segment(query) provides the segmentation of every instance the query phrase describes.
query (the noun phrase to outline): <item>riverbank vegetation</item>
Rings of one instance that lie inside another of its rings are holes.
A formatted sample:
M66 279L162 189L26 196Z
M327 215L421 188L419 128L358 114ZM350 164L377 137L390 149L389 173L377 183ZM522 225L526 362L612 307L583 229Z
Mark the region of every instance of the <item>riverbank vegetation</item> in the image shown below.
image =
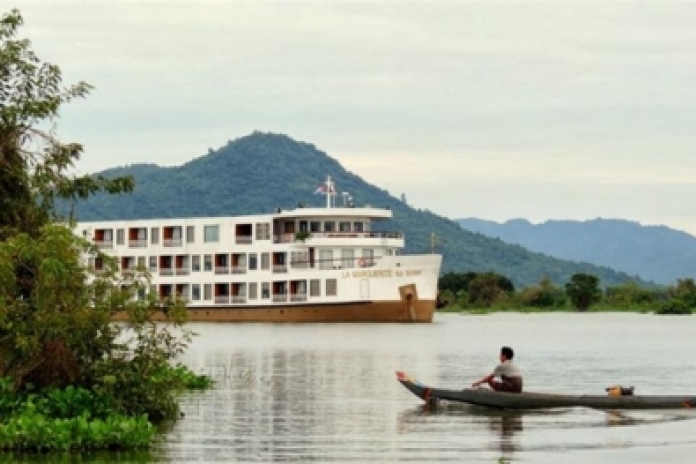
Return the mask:
M0 19L0 159L0 449L43 451L99 449L135 449L147 447L155 437L155 424L181 416L176 394L184 388L208 388L211 380L195 374L175 360L184 352L193 334L183 326L186 316L184 302L174 297L163 302L149 291L149 276L144 268L121 273L118 262L85 238L74 235L72 217L61 217L54 206L59 200L73 204L100 192L111 194L129 193L135 186L129 177L73 176L71 172L82 151L81 144L60 142L54 127L60 107L74 99L86 96L91 87L86 82L64 87L59 67L39 61L28 41L15 38L23 19L16 9ZM154 313L166 315L167 324L154 324ZM128 322L111 323L116 314L123 315Z
M620 311L647 312L659 314L691 314L696 306L696 285L692 278L680 279L673 285L666 287L644 287L630 281L620 285L602 287L601 282L597 276L579 273L572 276L570 280L563 286L555 284L548 279L543 279L537 284L517 289L508 278L491 272L479 273L470 272L464 273L449 272L439 279L438 310L444 312L457 312L484 313L494 311L540 312L563 311Z

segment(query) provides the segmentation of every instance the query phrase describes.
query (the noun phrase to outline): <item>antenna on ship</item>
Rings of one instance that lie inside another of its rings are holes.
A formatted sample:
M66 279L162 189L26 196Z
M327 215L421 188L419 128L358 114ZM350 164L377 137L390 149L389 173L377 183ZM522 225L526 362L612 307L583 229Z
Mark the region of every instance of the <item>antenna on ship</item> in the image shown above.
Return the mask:
M335 186L333 181L332 181L330 176L327 176L327 180L325 183L325 187L324 192L327 198L327 208L333 208L335 202L334 199L336 192Z
M430 242L431 250L431 254L435 254L435 250L437 246L438 244L439 246L439 237L437 237L435 233L431 233Z

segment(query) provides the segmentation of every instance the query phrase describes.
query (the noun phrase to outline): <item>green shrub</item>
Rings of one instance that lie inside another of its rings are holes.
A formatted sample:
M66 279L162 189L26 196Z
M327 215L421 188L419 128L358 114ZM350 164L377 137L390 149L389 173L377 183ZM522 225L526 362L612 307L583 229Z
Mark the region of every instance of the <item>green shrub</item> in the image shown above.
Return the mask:
M686 303L681 300L677 299L672 299L663 303L660 307L656 312L656 314L665 315L687 315L692 314L692 310Z

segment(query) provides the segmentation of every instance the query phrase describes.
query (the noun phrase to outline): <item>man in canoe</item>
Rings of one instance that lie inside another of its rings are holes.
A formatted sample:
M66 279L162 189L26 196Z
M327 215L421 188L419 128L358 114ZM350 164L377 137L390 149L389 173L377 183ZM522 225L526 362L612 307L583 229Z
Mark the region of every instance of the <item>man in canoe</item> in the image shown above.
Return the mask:
M495 367L494 372L471 384L475 388L486 382L493 390L498 391L516 393L522 392L523 385L523 381L521 373L517 366L512 360L514 356L514 352L511 347L505 346L501 348L500 357L500 364ZM500 377L501 381L496 381L494 377Z

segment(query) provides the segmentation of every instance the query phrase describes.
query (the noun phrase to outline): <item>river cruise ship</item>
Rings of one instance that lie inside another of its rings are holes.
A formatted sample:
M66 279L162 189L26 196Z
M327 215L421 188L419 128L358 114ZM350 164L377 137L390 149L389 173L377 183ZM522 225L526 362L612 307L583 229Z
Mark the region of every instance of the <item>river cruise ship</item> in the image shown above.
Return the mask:
M163 299L177 295L188 301L189 321L248 322L431 322L435 310L441 254L401 255L405 241L403 233L372 230L374 223L391 219L392 210L372 207L355 207L348 193L338 195L330 177L316 191L326 196L326 207L298 207L290 210L278 209L273 214L224 217L83 222L78 224L76 231L94 242L102 251L117 258L121 271L146 268L152 276L150 290ZM98 258L89 263L98 272L103 265Z

